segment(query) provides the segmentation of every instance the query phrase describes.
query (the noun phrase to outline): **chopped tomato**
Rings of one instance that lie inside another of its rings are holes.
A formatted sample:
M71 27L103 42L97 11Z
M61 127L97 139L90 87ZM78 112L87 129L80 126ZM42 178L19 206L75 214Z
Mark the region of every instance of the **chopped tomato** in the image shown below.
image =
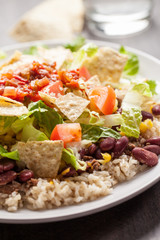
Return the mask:
M86 79L84 80L88 80L91 76L88 70L85 66L81 66L79 70L79 77L84 78Z
M58 72L60 78L63 83L64 84L68 87L75 89L79 89L79 81L78 83L79 77L79 71L78 69L76 70L63 70Z
M4 88L3 96L6 97L13 98L11 99L16 99L17 93L17 89L14 87L8 86Z
M45 93L51 96L58 97L58 94L64 95L64 91L62 82L61 81L58 81L54 82L50 82L50 84L45 87L40 91L44 93Z
M91 107L94 106L98 108L104 115L112 114L113 113L114 105L115 107L116 97L115 92L113 88L109 86L105 87L97 87L91 90L89 94L89 98L91 103Z
M66 124L61 124L55 125L57 126L53 129L50 139L53 140L62 140L64 142L64 146L66 146L67 143L73 142L77 142L81 141L81 127L79 123L64 123Z

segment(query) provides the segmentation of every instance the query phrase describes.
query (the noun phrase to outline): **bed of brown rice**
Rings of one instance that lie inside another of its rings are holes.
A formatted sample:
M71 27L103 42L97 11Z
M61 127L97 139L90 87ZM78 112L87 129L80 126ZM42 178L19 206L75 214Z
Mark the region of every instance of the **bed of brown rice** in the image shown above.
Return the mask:
M12 195L0 194L0 204L1 208L4 208L9 211L15 211L19 208L26 207L33 210L44 209L50 209L54 207L59 207L63 205L67 205L94 200L100 197L105 196L111 193L114 185L120 182L129 180L135 176L138 172L143 171L146 167L146 165L142 165L135 159L131 156L123 155L119 158L114 160L101 167L101 171L95 171L91 174L87 173L84 173L76 177L68 178L65 180L61 181L57 179L53 179L53 182L49 182L44 179L39 179L37 186L31 187L26 194L26 196L20 195L20 193L13 192ZM148 138L155 136L160 136L160 122L154 119L152 129L146 132L143 137Z

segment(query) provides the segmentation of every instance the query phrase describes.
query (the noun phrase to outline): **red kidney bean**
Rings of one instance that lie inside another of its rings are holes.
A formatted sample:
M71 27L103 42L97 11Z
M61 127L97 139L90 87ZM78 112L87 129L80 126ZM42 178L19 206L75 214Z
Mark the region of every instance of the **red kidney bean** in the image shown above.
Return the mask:
M5 185L10 182L11 182L16 179L17 175L18 174L14 171L7 171L7 172L0 174L0 186Z
M159 145L160 147L160 137L154 137L152 138L151 138L147 140L146 139L146 144L157 145Z
M110 150L113 149L114 145L115 145L116 139L112 138L113 137L109 137L105 139L100 142L99 146L102 152L105 152Z
M126 148L129 142L128 138L125 136L121 137L120 140L119 138L115 144L115 146L113 150L114 156L114 158L118 158L123 152Z
M8 171L14 168L15 166L15 162L11 160L7 159L5 161L4 159L3 167L3 171Z
M156 104L158 105L153 106L152 111L153 114L156 115L160 115L160 104Z
M95 144L91 144L88 149L88 151L91 156L94 155L95 151L97 150L97 146Z
M142 117L142 121L145 121L147 119L151 119L153 122L153 115L150 113L145 111L141 111Z
M96 150L95 157L97 159L103 159L103 157L101 153L101 150L99 148Z
M156 155L160 155L160 146L156 145L148 145L144 147L144 149L152 152L156 154Z
M27 169L26 169L22 171L19 176L19 180L22 182L26 182L32 178L34 177L34 175L32 171Z
M135 147L132 151L132 154L135 158L136 159L140 162L147 165L151 167L156 165L158 162L158 158L156 154L145 149L139 147Z
M87 155L88 155L88 149L82 148L79 152L81 158L82 160L84 156Z

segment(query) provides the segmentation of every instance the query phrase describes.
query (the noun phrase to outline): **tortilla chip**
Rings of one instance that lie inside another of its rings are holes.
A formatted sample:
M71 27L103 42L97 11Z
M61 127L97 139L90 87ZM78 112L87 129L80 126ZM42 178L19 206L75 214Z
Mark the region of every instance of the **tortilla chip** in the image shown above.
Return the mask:
M118 82L120 78L127 60L127 56L123 55L116 51L110 48L106 47L101 47L95 56L91 58L87 58L84 62L83 64L85 65L91 75L98 75L99 78L101 82L106 81L114 82Z
M57 175L61 160L62 153L63 147L63 143L60 139L60 141L51 141L48 140L44 141L29 141L26 143L22 142L18 142L17 151L18 149L20 160L24 162L29 169L33 171L35 176L37 177L48 178L55 178Z
M14 63L20 60L22 53L19 51L15 51L13 55L6 61L0 66L0 70L5 67Z
M55 106L54 102L55 104L56 98L55 97L51 97L49 94L44 93L40 91L38 93L43 101L51 107L54 107Z
M6 97L0 96L0 116L20 116L24 114L27 114L28 113L28 109L21 103L19 102Z
M82 114L84 110L90 102L87 100L83 98L77 96L72 93L67 93L67 94L56 99L55 104L59 109L67 118L73 122Z

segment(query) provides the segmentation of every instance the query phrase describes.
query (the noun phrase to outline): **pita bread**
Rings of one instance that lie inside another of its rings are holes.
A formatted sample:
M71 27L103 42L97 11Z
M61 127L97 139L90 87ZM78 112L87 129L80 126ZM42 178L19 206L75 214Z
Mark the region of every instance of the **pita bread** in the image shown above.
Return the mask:
M110 48L106 47L102 47L100 48L99 48L97 53L94 57L86 59L83 64L86 66L89 72L92 76L97 74L101 82L105 81L112 82L118 82L120 78L127 60L127 56L123 55L116 51Z
M21 42L28 41L36 40L51 39L55 39L65 38L70 39L73 37L73 33L77 33L82 31L84 20L84 9L83 0L46 0L25 14L17 24L11 33L11 34L16 40Z
M67 94L56 99L55 104L58 108L67 118L73 122L81 115L87 106L87 105L91 102L81 97L79 97L72 93L67 93Z
M28 109L21 103L19 102L6 97L0 96L0 116L20 116L24 114L27 114L28 113Z
M55 178L57 175L61 160L62 153L63 147L63 142L61 141L51 141L45 140L47 141L30 141L26 143L20 142L18 142L17 149L19 153L20 160L24 162L25 162L26 166L33 171L36 177L49 178Z

